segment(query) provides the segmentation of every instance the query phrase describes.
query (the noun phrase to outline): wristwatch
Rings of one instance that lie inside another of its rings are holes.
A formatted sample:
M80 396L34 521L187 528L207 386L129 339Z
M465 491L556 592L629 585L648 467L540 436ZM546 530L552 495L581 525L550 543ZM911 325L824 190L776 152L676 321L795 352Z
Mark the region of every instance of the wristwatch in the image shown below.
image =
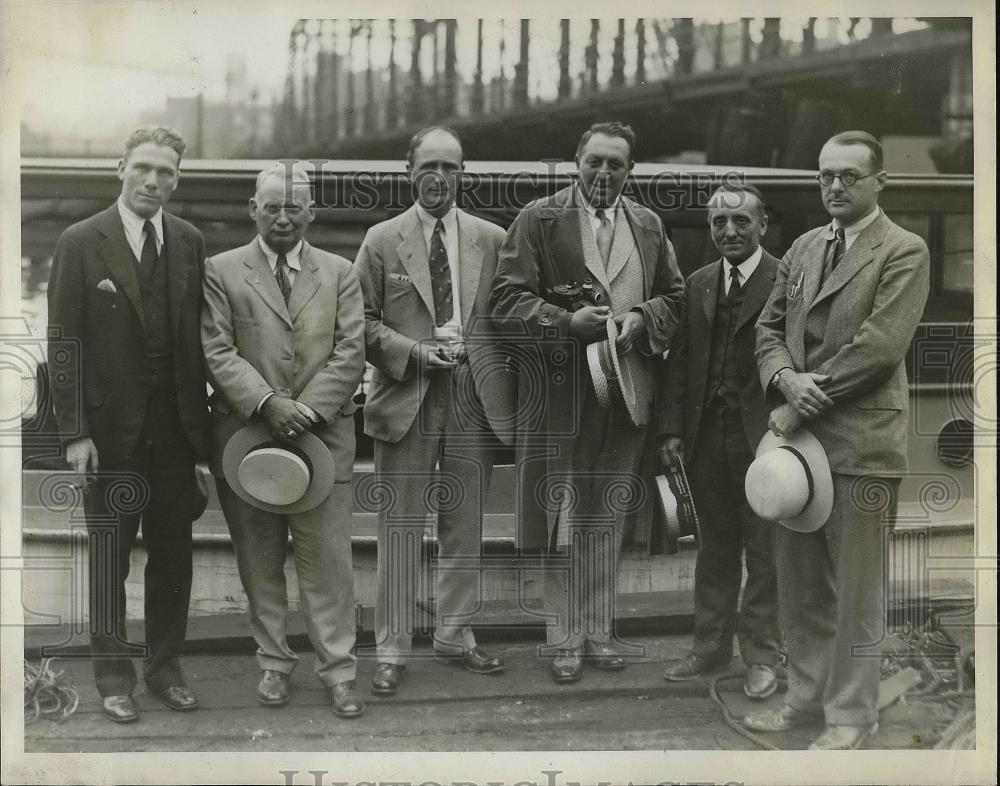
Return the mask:
M776 372L771 379L770 386L778 389L780 377L789 367L784 367Z

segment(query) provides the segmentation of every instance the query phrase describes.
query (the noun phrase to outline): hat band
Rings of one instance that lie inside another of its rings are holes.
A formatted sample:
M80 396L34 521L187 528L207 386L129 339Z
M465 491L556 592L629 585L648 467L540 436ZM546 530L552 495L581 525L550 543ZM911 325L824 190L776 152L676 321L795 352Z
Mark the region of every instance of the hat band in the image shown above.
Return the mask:
M779 448L790 452L798 459L806 475L808 494L806 502L803 506L803 511L811 504L814 494L814 482L812 473L807 460L801 452L792 446L788 445L780 445Z
M604 375L608 390L609 398L616 403L620 404L624 404L624 398L620 381L616 367L612 358L612 353L616 351L610 339L600 345L598 352L598 357L601 371Z

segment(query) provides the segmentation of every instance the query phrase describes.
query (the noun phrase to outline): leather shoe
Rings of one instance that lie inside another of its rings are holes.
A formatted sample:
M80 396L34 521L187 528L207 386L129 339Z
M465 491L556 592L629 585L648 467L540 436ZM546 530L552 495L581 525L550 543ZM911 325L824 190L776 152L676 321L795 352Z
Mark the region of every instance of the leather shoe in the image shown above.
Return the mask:
M269 669L264 669L256 691L257 701L266 706L281 706L288 703L290 696L290 675L281 671Z
M745 677L744 686L744 692L747 697L757 700L766 699L774 693L777 687L777 678L774 668L765 664L750 664Z
M365 710L365 704L357 692L355 679L336 683L329 689L332 709L335 714L344 718L352 718L361 716Z
M809 750L854 750L860 747L866 740L878 731L878 723L876 722L868 726L827 725L821 735L809 745Z
M663 671L663 678L668 681L685 681L692 680L711 672L721 670L729 664L729 659L721 660L710 660L692 652L683 658L669 662Z
M553 680L557 683L562 684L574 683L581 678L583 669L581 648L573 648L569 649L560 649L557 655L552 661L550 669Z
M387 663L379 663L373 676L371 684L371 689L374 694L379 695L393 695L397 692L406 674L406 665Z
M504 670L505 666L503 659L499 657L491 657L477 646L463 651L461 654L453 654L436 650L436 659L443 662L463 665L467 671L477 674L490 674L499 672Z
M584 659L588 665L600 670L609 671L620 671L626 668L625 660L609 644L593 642L588 640L585 644L585 652Z
M743 718L742 725L746 728L754 731L771 732L785 731L812 723L819 717L796 709L784 703L780 708L757 711L749 714Z
M129 723L139 720L139 713L136 703L131 695L114 695L102 697L102 709L105 715L112 721L118 723Z
M162 688L153 688L148 691L171 710L182 712L192 711L199 708L199 704L197 698L191 689L186 686L181 685Z

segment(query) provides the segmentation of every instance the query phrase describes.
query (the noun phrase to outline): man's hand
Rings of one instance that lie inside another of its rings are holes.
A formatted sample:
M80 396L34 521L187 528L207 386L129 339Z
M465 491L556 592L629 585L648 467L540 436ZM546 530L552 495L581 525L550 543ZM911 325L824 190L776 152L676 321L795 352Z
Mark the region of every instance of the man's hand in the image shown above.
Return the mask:
M276 395L271 395L263 404L261 413L267 423L273 438L279 440L291 440L311 427L312 422L300 409L295 401Z
M616 343L616 347L620 353L627 353L646 338L646 327L643 315L638 312L630 311L617 320L620 331Z
M589 341L598 340L606 336L606 322L611 317L610 308L606 306L585 306L572 313L569 331L572 336Z
M440 345L424 342L418 342L411 350L411 356L418 365L426 371L436 371L453 368L457 365L457 361L453 360L444 353L444 348Z
M659 453L661 461L664 465L679 467L683 457L683 440L680 436L674 435L668 435L662 438L660 446Z
M804 419L800 413L789 403L785 403L772 410L770 414L768 428L777 436L786 438L790 437L802 426Z
M90 473L98 473L99 467L98 450L90 437L82 437L66 444L65 457L67 462L75 473L83 475Z
M819 386L830 380L830 376L806 372L800 373L788 368L780 374L777 385L779 390L784 396L786 400L803 418L809 418L817 416L833 405L833 401Z

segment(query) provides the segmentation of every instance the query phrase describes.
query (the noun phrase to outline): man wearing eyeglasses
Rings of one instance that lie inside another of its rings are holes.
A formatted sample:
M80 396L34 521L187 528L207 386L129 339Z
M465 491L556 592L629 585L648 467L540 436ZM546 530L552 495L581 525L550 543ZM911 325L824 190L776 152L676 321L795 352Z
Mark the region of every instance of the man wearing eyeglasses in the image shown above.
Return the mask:
M801 533L777 526L775 549L779 590L779 611L788 659L788 689L781 709L752 713L743 720L748 729L776 732L818 720L825 721L825 730L809 747L822 750L856 749L878 729L879 645L884 629L883 534L893 523L900 477L906 470L908 389L904 358L920 320L929 290L929 253L924 240L893 223L879 208L878 199L887 182L880 142L865 131L848 131L835 135L823 146L819 158L821 195L832 222L799 236L781 262L773 290L757 324L756 358L771 409L769 427L776 435L790 435L805 425L819 439L827 454L834 479L834 508L826 524L813 533Z
M360 285L350 261L309 245L303 238L315 214L308 171L301 165L278 165L260 172L249 208L259 233L250 243L207 260L201 330L209 380L214 389L211 403L216 453L213 466L220 501L232 538L241 579L249 602L251 623L261 675L255 696L263 706L281 706L289 701L289 677L298 659L286 640L288 605L284 568L289 532L292 536L299 591L309 637L316 655L316 674L327 689L334 714L346 718L361 716L366 706L356 691L355 612L351 545L352 479L355 444L353 395L364 372L364 318ZM230 437L248 422L264 422L276 442L288 442L309 430L330 450L336 478L330 495L308 511L280 513L253 506L235 493L222 472L222 455Z

